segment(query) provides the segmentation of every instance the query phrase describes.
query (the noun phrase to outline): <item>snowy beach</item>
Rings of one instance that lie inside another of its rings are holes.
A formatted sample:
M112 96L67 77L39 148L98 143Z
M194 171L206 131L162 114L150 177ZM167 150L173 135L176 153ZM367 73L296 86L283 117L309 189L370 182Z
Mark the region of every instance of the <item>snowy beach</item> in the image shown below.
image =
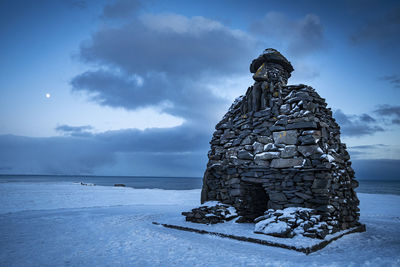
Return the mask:
M348 235L330 244L322 250L309 255L284 249L265 246L175 230L153 225L152 221L161 221L199 205L200 190L174 190L121 188L101 186L84 186L72 183L31 183L0 183L0 266L189 266L371 266L400 266L400 196L390 195L358 194L361 202L361 222L366 224L367 232Z

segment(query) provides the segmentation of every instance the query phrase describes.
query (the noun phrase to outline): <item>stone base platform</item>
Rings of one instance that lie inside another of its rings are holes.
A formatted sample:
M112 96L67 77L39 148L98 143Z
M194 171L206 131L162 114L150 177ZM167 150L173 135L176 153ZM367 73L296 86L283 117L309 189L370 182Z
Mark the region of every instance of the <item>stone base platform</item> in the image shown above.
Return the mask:
M202 234L206 234L218 236L224 238L228 238L236 240L254 243L263 245L283 248L298 251L307 254L318 251L326 246L333 241L337 240L343 236L353 233L358 233L367 231L365 225L361 225L357 227L352 228L341 231L334 234L328 235L323 239L315 239L302 236L296 236L292 238L281 238L260 234L254 234L254 223L236 223L232 221L218 224L209 225L187 222L182 218L172 218L168 221L162 222L153 222L153 224L162 226L168 228L191 232Z

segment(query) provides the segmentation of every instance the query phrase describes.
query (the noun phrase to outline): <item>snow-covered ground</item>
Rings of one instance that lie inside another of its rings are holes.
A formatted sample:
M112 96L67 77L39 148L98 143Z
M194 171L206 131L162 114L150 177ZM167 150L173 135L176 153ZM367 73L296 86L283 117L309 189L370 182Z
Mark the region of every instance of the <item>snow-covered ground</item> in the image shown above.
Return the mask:
M388 195L358 194L361 202L361 221L367 225L367 232L348 235L330 244L324 249L309 255L280 248L270 247L211 236L169 229L154 225L150 222L167 220L183 210L187 211L199 204L200 190L175 191L171 190L121 188L95 186L84 186L68 183L0 183L0 266L361 266L400 266L400 196Z

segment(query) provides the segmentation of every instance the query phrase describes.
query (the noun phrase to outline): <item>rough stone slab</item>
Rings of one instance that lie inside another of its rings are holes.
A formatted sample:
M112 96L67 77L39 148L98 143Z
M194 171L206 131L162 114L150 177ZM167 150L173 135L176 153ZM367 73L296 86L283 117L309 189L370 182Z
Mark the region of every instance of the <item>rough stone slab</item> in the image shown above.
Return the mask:
M285 195L286 194L281 193L277 193L271 192L273 193L269 193L269 197L271 201L277 201L275 202L283 201L287 201L287 199Z
M297 147L294 145L288 145L286 146L285 146L283 151L281 153L281 157L284 158L289 158L293 157L297 155Z
M256 154L255 157L256 160L266 160L279 158L280 152L264 152L262 153Z
M301 165L303 162L303 158L292 158L286 159L280 158L278 159L273 159L270 166L273 168L285 168L297 166Z
M303 121L305 122L297 122L289 124L286 127L287 130L296 129L317 129L317 124L314 122L313 121L311 122Z
M243 159L248 160L253 159L253 155L249 152L244 150L242 150L238 152L238 156L236 156L240 159Z
M321 148L317 145L309 145L305 146L298 146L298 150L303 156L308 157L314 154L323 154L323 152Z
M261 136L257 136L257 141L264 144L272 143L273 141L273 139L271 137L267 136L263 136L259 135Z
M296 130L289 130L291 131L287 131L273 132L273 137L275 144L282 144L293 145L297 143L297 138L298 134Z
M330 243L346 235L353 233L359 233L367 231L365 225L362 225L336 233L329 238L325 238L324 240L320 240L314 244L306 247L297 247L293 245L289 245L282 242L271 241L260 238L256 238L248 236L245 232L241 235L217 232L218 231L206 230L200 229L200 227L193 227L193 222L190 227L180 225L168 224L156 222L152 222L153 224L161 226L172 229L197 233L200 234L207 234L217 236L223 238L229 238L235 240L253 243L263 245L283 248L293 250L307 254L315 252L325 247ZM208 229L212 229L213 226L208 226ZM289 238L281 238L283 241Z

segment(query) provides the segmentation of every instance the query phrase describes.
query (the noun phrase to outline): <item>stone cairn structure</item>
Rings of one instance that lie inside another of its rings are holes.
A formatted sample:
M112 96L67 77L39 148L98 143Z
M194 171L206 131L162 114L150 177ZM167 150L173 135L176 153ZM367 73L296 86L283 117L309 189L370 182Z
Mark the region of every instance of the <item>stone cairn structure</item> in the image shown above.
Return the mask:
M235 222L258 222L262 219L275 218L275 222L279 222L280 210L293 207L305 208L292 214L296 221L297 215L311 214L318 219L319 230L323 230L322 238L328 233L359 226L359 201L354 190L358 186L345 144L340 142L340 129L325 101L312 87L304 85L286 85L293 69L290 62L276 50L269 48L251 62L250 69L255 82L247 91L245 95L237 98L223 118L217 125L211 141L211 149L208 154L209 161L204 175L201 202L216 201L235 208L239 217ZM223 222L224 217L213 208L203 208L202 213L198 208L184 214L189 222L211 223L206 217L214 214L212 223ZM299 223L292 224L298 228Z

